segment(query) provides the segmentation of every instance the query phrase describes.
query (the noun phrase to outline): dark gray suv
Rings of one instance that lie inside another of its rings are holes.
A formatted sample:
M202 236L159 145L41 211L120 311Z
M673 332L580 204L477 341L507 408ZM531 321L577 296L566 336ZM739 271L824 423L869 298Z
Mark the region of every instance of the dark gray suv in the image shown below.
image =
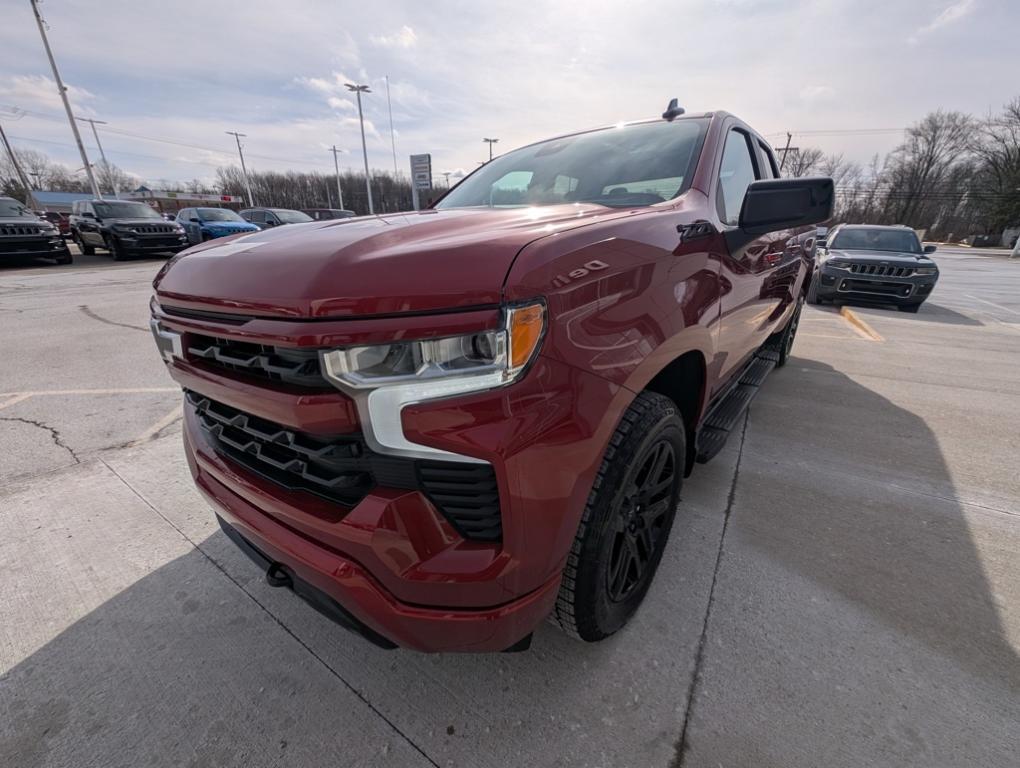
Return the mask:
M818 265L807 296L808 303L821 304L827 301L854 300L893 304L903 311L916 312L931 293L939 277L938 266L929 256L936 250L934 245L922 246L914 230L904 226L840 225L829 231L826 246L818 249Z

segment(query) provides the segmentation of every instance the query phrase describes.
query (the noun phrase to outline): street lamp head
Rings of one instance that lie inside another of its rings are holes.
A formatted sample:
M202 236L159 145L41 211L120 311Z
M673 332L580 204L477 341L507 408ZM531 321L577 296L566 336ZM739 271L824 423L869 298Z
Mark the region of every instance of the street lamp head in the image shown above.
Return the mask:
M486 142L492 144L492 143L496 143L500 140L497 138L483 138L483 142Z
M371 91L369 86L360 84L345 83L345 87L352 92L357 92L370 93Z

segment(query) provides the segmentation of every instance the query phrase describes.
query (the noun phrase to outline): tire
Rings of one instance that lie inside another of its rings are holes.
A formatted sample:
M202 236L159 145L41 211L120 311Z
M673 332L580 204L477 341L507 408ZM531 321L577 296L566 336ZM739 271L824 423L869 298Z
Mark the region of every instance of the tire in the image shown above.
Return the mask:
M815 305L820 305L824 303L823 299L819 298L818 293L818 272L816 271L813 275L808 290L806 299L808 303Z
M676 512L686 460L686 435L682 419L672 399L645 391L635 398L612 436L589 496L568 557L552 619L569 635L587 642L599 641L615 633L627 623L644 598L661 559Z
M912 313L916 314L919 310L923 302L921 303L901 305L898 305L898 310L902 312Z
M87 245L81 237L80 235L75 235L73 238L77 244L83 255L90 256L95 254L95 247L91 245Z
M787 324L779 335L776 343L779 354L779 359L776 365L777 368L785 365L789 357L795 340L804 301L802 298L798 303Z
M73 263L73 256L68 248L65 246L64 253L55 259L55 263L59 265L67 265Z
M111 235L105 238L106 247L114 261L123 261L127 259L127 254L122 246L115 237Z

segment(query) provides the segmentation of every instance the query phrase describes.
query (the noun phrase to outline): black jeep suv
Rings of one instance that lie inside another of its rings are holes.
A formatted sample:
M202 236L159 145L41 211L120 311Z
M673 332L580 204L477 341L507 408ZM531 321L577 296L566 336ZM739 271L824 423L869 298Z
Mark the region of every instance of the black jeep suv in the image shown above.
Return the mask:
M175 254L189 245L184 229L175 222L167 222L150 206L142 202L94 199L74 202L70 219L70 230L71 236L85 255L91 255L97 247L106 249L116 261L122 260L131 255L159 253Z
M25 206L10 197L0 197L0 260L5 260L9 257L43 257L55 259L58 264L71 264L72 256L57 227L50 222L41 219Z
M826 246L818 249L818 264L806 300L815 304L838 300L854 300L894 304L902 311L916 312L932 291L939 277L938 267L929 255L936 250L934 245L922 246L914 230L904 226L840 225L829 231Z

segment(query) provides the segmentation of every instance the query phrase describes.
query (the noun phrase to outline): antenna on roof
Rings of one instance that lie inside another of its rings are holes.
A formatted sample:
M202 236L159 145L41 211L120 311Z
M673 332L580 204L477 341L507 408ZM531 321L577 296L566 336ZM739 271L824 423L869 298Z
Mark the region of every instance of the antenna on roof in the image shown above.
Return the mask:
M668 121L671 121L685 113L685 109L679 106L677 98L672 98L669 103L666 111L662 114L662 118Z

